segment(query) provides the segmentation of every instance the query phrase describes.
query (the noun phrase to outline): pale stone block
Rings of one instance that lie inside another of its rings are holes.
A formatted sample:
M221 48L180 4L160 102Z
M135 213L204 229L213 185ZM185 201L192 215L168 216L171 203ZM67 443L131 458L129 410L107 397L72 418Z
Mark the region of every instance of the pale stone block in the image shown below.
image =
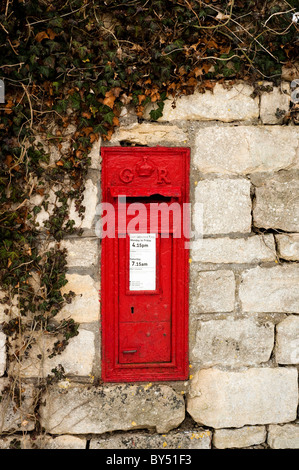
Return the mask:
M191 430L175 430L163 435L142 432L130 433L123 433L115 435L107 435L96 438L92 438L90 444L90 449L174 449L211 449L211 440L212 434L210 430L199 428ZM179 463L179 455L177 461ZM183 459L181 463L184 463Z
M244 312L265 312L299 313L299 292L298 288L299 282L299 266L295 265L287 265L285 266L276 266L269 268L258 267L245 271L242 275L242 279L239 292L242 305Z
M76 208L76 200L71 200L70 202L69 219L75 221L75 227L83 229L92 229L94 219L96 214L96 210L98 202L98 191L96 186L91 179L87 179L85 183L85 187L83 193L83 198L82 205L85 209L84 215L82 220Z
M294 234L282 234L274 235L277 243L278 251L280 257L286 260L293 261L299 261L299 232Z
M140 124L133 124L126 128L118 128L111 138L110 142L113 143L125 141L142 145L161 145L161 142L167 142L175 144L182 144L187 142L187 134L177 126L171 126L152 123L142 123Z
M299 185L299 180L295 175L291 175L284 179L278 176L265 180L262 186L256 188L256 198L253 210L253 219L256 227L278 229L291 232L299 231L299 205L298 201Z
M299 423L294 424L274 425L269 425L268 437L267 441L271 449L299 449Z
M99 319L99 312L100 308L99 295L99 285L88 275L70 274L66 274L66 278L68 282L61 290L62 295L69 293L70 291L75 293L75 296L70 303L65 305L55 317L56 320L60 320L68 318L72 318L75 322L82 323L88 323L100 320Z
M185 406L183 397L166 385L154 385L150 383L138 385L126 384L109 385L93 388L77 385L72 385L62 394L57 387L50 387L46 392L40 408L41 424L47 431L53 434L84 434L89 433L100 434L110 431L140 429L156 429L158 433L165 433L178 426L185 419Z
M99 137L93 144L91 150L88 155L88 156L91 160L90 167L91 169L100 170L101 168L101 161L102 161L100 152L102 141L103 140Z
M261 121L265 124L276 124L282 121L284 116L289 110L291 101L290 92L290 86L287 82L283 82L280 87L273 87L273 90L269 92L265 92L261 94L260 107L260 115Z
M199 322L194 346L192 352L192 361L199 363L203 367L209 367L217 365L230 366L234 366L257 365L270 359L271 354L274 344L274 325L269 322L259 322L249 318L241 319L228 318L223 320L214 320Z
M6 368L6 335L2 332L0 330L0 376L3 376L4 373Z
M248 425L258 425L289 422L296 419L298 402L298 373L296 368L287 368L253 368L241 371L226 371L214 368L199 370L191 381L190 392L187 402L187 410L195 421L203 425L216 428L241 427Z
M86 438L80 438L76 436L66 435L62 435L53 438L50 436L43 436L37 440L37 444L39 449L86 449L86 445L87 441Z
M34 449L32 450L41 449L86 449L86 439L77 437L78 436L65 435L54 437L47 435L41 435L35 436L32 440L30 435L17 435L7 436L0 440L0 449Z
M22 391L22 397L21 402L17 407L12 397L14 393L19 397L19 390L17 384L15 384L16 388L15 391L11 390L11 384L8 378L0 378L0 395L2 398L0 401L0 433L20 431L32 431L35 427L34 409L35 405L34 388L32 384L21 383Z
M245 83L238 83L230 87L217 83L212 91L207 91L203 93L196 92L192 95L182 96L176 99L175 104L173 99L166 100L163 111L163 116L157 120L161 122L179 120L191 120L204 121L217 120L227 122L231 122L237 120L246 120L257 119L259 115L259 101L258 97L254 98L250 96L253 92L253 88ZM154 104L147 106L144 114L145 118L149 119L151 110L156 108Z
M48 335L41 331L34 336L34 342L32 334L32 346L27 357L16 365L11 365L10 374L28 378L29 377L45 377L52 374L52 369L56 368L60 365L62 366L66 375L87 376L91 375L93 364L95 357L94 333L79 327L79 334L69 339L66 347L61 353L49 358L52 352L54 344L59 338L56 336Z
M277 171L281 169L286 169L297 163L299 159L298 150L298 133L297 129L293 127L273 126L246 126L228 127L214 126L200 129L197 133L195 145L194 162L195 167L204 173L241 174L245 174L270 171Z
M213 443L215 447L219 449L234 448L245 448L251 446L258 445L264 443L266 439L266 430L265 426L244 426L243 428L237 429L216 429L214 433L213 439Z
M198 272L191 275L192 282L191 286L190 307L190 313L196 313L221 312L229 312L233 311L235 302L235 277L233 271L223 270L216 271L218 272L212 271Z
M251 210L250 187L250 182L245 179L216 179L214 180L203 180L198 182L195 191L195 203L199 204L203 211L203 234L221 234L241 232L242 233L249 233L251 230ZM196 204L194 210L196 211ZM196 219L196 212L194 215Z
M198 240L192 243L191 257L193 261L198 261L202 263L251 263L273 261L276 259L276 252L273 234L267 234L260 236L253 236L246 238L241 238L235 239L226 237L222 238L211 238Z
M276 328L277 333L276 336L276 341L275 354L277 363L282 364L299 364L299 317L291 315L284 320L279 323Z
M67 250L67 265L69 268L76 267L93 267L98 266L99 251L98 244L98 239L91 237L85 237L83 238L69 239L65 239L61 241L61 248Z
M8 302L2 303L1 301L3 301L7 299L5 298L9 299L9 297L8 293L2 290L0 290L0 319L0 323L7 322L13 317L19 315L18 300L18 296L14 296L11 300L8 300Z

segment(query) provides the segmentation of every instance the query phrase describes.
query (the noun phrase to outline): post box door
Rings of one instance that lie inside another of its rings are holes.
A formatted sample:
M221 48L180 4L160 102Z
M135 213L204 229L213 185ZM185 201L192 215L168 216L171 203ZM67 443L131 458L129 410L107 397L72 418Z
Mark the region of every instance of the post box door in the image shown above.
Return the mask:
M171 291L172 287L171 268L173 252L172 243L172 237L162 239L160 233L149 233L141 234L128 234L126 239L119 239L119 362L124 364L129 363L165 363L171 361Z
M119 208L118 194L128 195L127 209L133 194L135 201L142 201L146 209L146 229L129 228L133 216L126 215L125 231L120 229L117 223L116 236L113 240L108 238L102 240L102 320L103 336L102 359L103 381L182 380L188 377L188 250L184 247L185 236L176 237L172 218L168 226L169 232L165 233L160 221L152 228L149 223L150 204L155 198L150 195L165 194L168 206L175 201L181 203L188 200L188 188L186 174L188 170L188 149L150 149L151 161L159 160L159 156L167 154L171 164L174 153L180 163L181 170L180 179L171 186L169 174L164 161L162 176L162 188L145 178L141 181L144 187L130 185L126 188L114 186L102 194L115 206L117 221ZM125 169L132 160L136 168L144 151L149 153L149 149L129 148L108 148L102 153L104 164L104 188L109 186L109 166L115 157L121 167L119 155L127 157ZM128 183L132 183L132 170L125 172L117 168L119 175L130 175ZM110 171L113 175L113 164Z

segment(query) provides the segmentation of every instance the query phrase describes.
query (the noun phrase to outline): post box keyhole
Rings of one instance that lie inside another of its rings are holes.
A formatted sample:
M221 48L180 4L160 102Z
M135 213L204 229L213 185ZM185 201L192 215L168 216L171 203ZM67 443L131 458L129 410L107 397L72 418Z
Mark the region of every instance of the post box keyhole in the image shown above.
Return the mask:
M131 307L131 313L134 314L134 307Z

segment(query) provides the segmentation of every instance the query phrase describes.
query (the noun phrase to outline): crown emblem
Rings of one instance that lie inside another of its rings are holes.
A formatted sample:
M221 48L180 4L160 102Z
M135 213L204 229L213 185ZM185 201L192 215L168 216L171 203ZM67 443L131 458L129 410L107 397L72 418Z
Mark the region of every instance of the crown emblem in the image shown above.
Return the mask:
M155 169L155 167L149 162L148 161L148 157L144 156L142 161L136 164L136 171L139 176L142 177L146 177L151 176L151 175Z

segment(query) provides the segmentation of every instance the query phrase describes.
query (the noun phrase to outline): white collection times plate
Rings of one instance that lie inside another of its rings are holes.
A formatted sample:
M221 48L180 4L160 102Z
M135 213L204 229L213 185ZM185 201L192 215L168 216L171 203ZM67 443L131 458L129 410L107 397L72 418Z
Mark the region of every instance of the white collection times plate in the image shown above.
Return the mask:
M147 290L151 291L156 290L156 233L129 234L130 239L129 276L129 291L140 291Z

